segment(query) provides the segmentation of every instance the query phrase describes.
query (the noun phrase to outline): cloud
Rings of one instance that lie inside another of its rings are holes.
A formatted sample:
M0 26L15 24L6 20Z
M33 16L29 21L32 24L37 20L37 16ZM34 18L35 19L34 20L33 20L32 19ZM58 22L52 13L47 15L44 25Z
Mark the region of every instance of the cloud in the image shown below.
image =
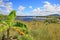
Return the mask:
M10 5L6 6L6 10L9 11L13 10L12 6L8 6Z
M40 13L41 11L41 9L39 8L35 8L37 9L33 9L33 13Z
M4 3L3 0L0 0L0 7L4 7Z
M50 5L51 3L47 1L44 1L45 4Z
M51 13L49 14L60 14L60 5L56 4L53 4L53 5L49 2L43 2L46 4L42 7L44 8L46 12L50 12L47 14Z
M18 10L16 15L21 16L25 15L23 12L25 8L24 6L20 5L18 8Z
M30 9L32 9L32 6L29 6Z
M12 5L14 3L10 2L5 3L8 5Z
M25 8L26 7L22 6L19 7L20 11L18 13L19 15L26 16L45 16L53 14L60 14L60 5L58 4L51 4L50 2L46 1L45 1L43 6L42 7L34 8L31 13L28 13L22 12ZM29 8L32 8L32 6L29 6Z
M21 11L22 11L26 8L23 6L19 6L18 10Z
M55 10L55 6L54 5L50 5L52 4L50 3L46 1L47 2L43 2L46 4L42 7L47 11L54 11Z
M60 14L60 7L59 5L56 9L56 12Z
M38 7L33 9L32 6L29 6L30 10L31 8L32 10L31 9L29 14L29 12L25 13L25 11L24 11L26 7L21 5L18 7L17 15L22 16L44 16L52 14L60 14L60 5L58 4L51 4L50 2L46 1L42 2L45 4L41 7ZM9 14L10 11L13 10L13 3L12 2L8 2L9 1L7 0L0 0L0 13L8 15L6 14ZM6 1L7 1L7 2L3 2ZM3 10L3 8L4 8L4 9Z
M1 10L0 8L1 12L0 13L8 15L6 14L9 14L10 11L13 10L12 4L14 3L10 2L3 2L5 1L9 1L7 0L0 0L0 6Z
M33 14L29 13L28 13L17 11L17 14L15 15L20 16L35 16Z
M33 15L40 16L38 15L43 16L44 16L52 14L60 14L60 5L58 4L53 4L53 6L50 2L46 1L45 1L43 6L41 7L43 8L39 7L41 8L36 8L32 10Z

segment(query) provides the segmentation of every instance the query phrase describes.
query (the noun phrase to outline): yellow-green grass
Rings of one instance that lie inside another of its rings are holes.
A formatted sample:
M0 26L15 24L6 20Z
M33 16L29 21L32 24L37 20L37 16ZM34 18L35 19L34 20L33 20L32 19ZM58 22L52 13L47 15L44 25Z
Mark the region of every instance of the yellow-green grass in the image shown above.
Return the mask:
M25 21L19 21L25 23L27 26L29 30L31 36L32 35L34 39L35 40L60 40L60 24L58 23L51 23L46 25L43 21L29 21L23 22Z
M19 20L17 21L25 24L26 24L28 28L29 34L27 35L31 35L33 38L33 40L60 40L60 22L58 23L52 23L45 25L47 24L43 22L45 21L36 21L38 20L34 21L25 21ZM11 29L10 35L11 34L10 36L14 36L12 37L17 36L19 37L20 36L19 33L18 33L15 31ZM1 33L0 34L2 37Z

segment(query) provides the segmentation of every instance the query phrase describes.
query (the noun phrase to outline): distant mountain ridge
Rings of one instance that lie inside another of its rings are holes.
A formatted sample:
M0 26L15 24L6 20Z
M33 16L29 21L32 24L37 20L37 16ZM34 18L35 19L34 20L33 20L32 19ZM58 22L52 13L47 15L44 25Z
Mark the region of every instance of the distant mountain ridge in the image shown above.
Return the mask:
M59 14L50 14L52 15L48 15L51 16L60 16Z

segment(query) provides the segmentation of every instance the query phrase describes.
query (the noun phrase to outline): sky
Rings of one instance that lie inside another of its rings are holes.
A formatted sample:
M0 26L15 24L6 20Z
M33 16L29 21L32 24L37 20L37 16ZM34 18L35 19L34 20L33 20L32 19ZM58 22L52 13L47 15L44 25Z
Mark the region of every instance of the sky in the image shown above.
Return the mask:
M0 0L0 14L8 15L12 10L16 10L16 15L19 16L45 16L55 14L59 14L60 16L60 0Z

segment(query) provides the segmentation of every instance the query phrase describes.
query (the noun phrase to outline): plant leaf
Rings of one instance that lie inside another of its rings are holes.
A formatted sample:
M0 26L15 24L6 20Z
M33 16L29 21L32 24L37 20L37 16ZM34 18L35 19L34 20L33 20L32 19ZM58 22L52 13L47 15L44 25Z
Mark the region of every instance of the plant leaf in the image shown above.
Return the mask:
M7 26L7 24L4 20L0 20L0 23Z
M25 34L19 27L13 27L13 29L17 32L22 35L26 35Z
M13 25L12 24L15 19L16 15L16 11L14 9L13 12L12 10L8 16L7 15L7 20L9 25Z
M24 31L27 31L28 29L26 25L22 23L18 22L17 21L14 25L14 26L19 27Z
M4 31L5 29L9 28L9 27L5 21L4 20L0 20L0 32Z

